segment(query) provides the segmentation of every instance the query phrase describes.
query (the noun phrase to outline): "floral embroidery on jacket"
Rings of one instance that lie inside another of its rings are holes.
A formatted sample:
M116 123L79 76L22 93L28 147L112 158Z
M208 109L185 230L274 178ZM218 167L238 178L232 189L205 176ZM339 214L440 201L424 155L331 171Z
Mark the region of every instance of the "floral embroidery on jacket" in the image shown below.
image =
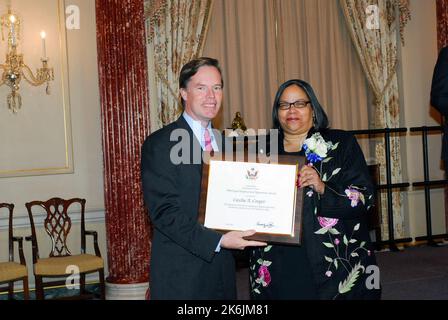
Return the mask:
M333 298L335 298L352 290L360 275L365 272L365 266L361 264L360 257L360 253L365 252L369 257L371 253L366 247L366 241L360 242L355 235L360 228L360 223L356 224L351 232L351 235L341 233L338 229L338 225L339 219L321 216L325 213L319 213L316 205L314 205L314 214L321 228L313 233L322 239L321 243L329 251L322 257L328 265L324 274L325 277L332 277L334 272L342 268L345 270L346 276L344 280L339 282L337 293ZM331 174L323 171L323 165L331 161L333 158L329 156L330 152L338 148L339 143L334 144L330 141L325 141L318 131L304 141L303 147L309 166L316 170L322 181L326 184L326 188L338 195L345 198L350 202L350 206L353 208L361 204L366 205L365 194L366 189L352 185L347 186L343 194L339 193L328 185L328 181L340 173L342 168L332 169ZM250 267L250 276L252 291L259 294L261 289L267 287L273 280L269 272L269 267L273 262L264 259L264 254L270 250L273 246L269 246L265 248L256 250L261 254L257 262ZM312 188L307 188L306 196L310 198L315 196L320 200L320 195L312 190ZM368 199L372 200L372 195L368 195Z
M338 284L338 293L334 296L334 300L339 295L349 292L355 284L360 274L365 271L365 267L361 264L359 252L363 250L370 256L370 251L365 248L366 242L364 241L359 243L355 237L355 233L360 227L359 223L355 225L349 238L344 234L340 233L336 227L339 219L316 216L321 228L314 233L317 235L328 235L328 241L322 241L322 245L329 249L332 254L325 255L324 259L329 264L324 276L328 277L332 277L334 271L338 270L338 268L344 268L347 274L346 278ZM333 159L327 156L328 151L337 149L338 145L324 140L320 133L316 133L310 138L304 141L304 145L305 153L308 160L319 175L323 182L327 182L340 173L341 168L337 168L333 170L330 176L322 171L323 163L327 163ZM357 207L360 201L365 205L365 198L362 192L366 189L351 185L345 189L345 194L341 194L334 190L326 183L326 188L338 195L342 197L346 197L350 203L351 207ZM315 168L316 158L320 163L320 169ZM317 215L317 206L314 213ZM369 200L373 197L369 195Z
M345 190L345 193L347 196L351 201L351 205L352 207L356 207L358 204L359 200L361 200L364 205L365 203L364 195L355 187L351 186L349 188Z
M257 261L257 263L250 267L250 281L252 290L259 295L261 287L268 287L271 282L271 276L269 270L269 266L271 266L272 262L264 259L264 253L268 252L272 249L272 245L259 249L261 257Z
M322 228L314 233L318 235L328 235L328 242L321 242L325 247L331 249L329 256L324 256L324 258L328 264L328 267L325 275L330 278L333 274L332 269L336 270L340 267L344 268L347 273L347 278L339 283L338 294L333 298L335 298L340 294L346 293L350 291L361 273L365 272L365 267L360 262L354 263L359 260L359 250L363 250L370 256L370 251L365 248L366 241L363 241L358 244L358 240L354 237L356 231L358 231L360 227L359 223L355 226L349 238L345 234L341 234L335 227L337 225L338 219L330 219L332 223L328 223L328 218L318 217L319 223Z

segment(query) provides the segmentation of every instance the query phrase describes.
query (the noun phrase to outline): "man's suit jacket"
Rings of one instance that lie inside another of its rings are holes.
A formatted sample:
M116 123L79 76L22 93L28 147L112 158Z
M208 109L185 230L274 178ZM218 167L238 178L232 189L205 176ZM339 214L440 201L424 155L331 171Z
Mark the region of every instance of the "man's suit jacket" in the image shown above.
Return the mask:
M177 121L155 132L148 137L142 147L142 178L144 198L154 230L152 242L150 270L150 290L152 299L236 299L235 262L231 251L222 248L218 254L214 252L222 236L215 231L205 228L197 222L200 193L200 188L202 164L173 164L170 155L174 146L174 154L185 156L184 152L191 153L186 157L193 161L193 151L201 153L201 147L185 119L181 116ZM187 148L179 151L179 141L170 141L171 134L178 138L178 132L185 139L191 142L186 144Z
M444 133L442 149L442 157L445 163L445 168L448 169L448 47L444 47L441 51L438 58L434 71L432 82L431 93L431 105L435 107L445 118L444 125Z

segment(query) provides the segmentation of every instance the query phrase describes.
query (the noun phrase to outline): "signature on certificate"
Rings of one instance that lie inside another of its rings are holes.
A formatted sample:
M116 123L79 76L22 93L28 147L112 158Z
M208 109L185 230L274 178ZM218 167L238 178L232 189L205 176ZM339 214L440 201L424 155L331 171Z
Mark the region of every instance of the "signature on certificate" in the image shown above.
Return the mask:
M256 222L258 223L256 225L264 228L265 229L269 229L274 227L275 226L273 222L264 223L260 222Z

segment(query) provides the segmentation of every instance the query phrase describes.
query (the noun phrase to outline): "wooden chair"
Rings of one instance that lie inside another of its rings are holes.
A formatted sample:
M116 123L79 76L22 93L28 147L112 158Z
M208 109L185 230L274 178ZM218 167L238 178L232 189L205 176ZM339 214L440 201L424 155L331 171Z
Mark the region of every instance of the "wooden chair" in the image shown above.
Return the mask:
M23 284L24 300L29 300L28 273L25 258L23 252L23 237L13 237L13 214L14 204L0 203L0 208L7 208L9 212L9 233L8 237L9 253L9 258L8 262L0 262L0 284L8 283L8 286L4 288L0 288L0 292L8 292L8 296L11 301L14 297L14 282L22 280ZM14 262L14 242L18 243L20 263Z
M44 289L50 286L61 285L67 284L65 281L57 281L43 282L44 278L68 277L72 275L72 270L70 266L76 266L79 270L79 282L80 294L77 298L87 298L93 296L85 290L85 280L86 274L97 272L99 273L100 288L100 298L105 299L104 266L104 262L99 251L97 231L85 231L85 199L75 198L66 200L59 198L53 198L46 201L33 201L25 204L28 211L31 227L32 234L25 239L32 242L33 261L36 290L36 299L41 300L45 299L44 293ZM33 208L40 207L44 209L46 213L44 224L45 230L51 240L52 248L48 258L40 258L38 245L33 217ZM81 237L80 254L73 255L70 251L67 245L67 239L71 229L72 223L68 213L68 210L71 205L76 203L80 205L81 211ZM86 254L86 236L92 236L93 240L95 255Z
M382 221L381 208L381 193L378 187L380 184L380 177L379 164L368 165L369 172L375 189L375 200L374 205L369 210L368 223L369 231L375 231L375 238L374 245L376 250L381 250L381 240L382 242L381 233L381 225Z

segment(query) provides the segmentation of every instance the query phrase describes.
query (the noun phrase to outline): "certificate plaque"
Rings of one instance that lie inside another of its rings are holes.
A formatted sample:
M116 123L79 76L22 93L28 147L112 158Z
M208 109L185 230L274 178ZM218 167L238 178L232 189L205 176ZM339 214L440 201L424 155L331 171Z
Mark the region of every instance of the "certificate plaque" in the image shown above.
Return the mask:
M229 160L225 159L224 154L215 154L210 157L208 164L203 165L199 214L199 220L204 226L224 233L233 230L257 230L256 234L246 239L280 243L301 244L301 227L303 196L303 191L297 187L297 177L299 168L305 163L304 157L279 155L277 163L265 163Z

